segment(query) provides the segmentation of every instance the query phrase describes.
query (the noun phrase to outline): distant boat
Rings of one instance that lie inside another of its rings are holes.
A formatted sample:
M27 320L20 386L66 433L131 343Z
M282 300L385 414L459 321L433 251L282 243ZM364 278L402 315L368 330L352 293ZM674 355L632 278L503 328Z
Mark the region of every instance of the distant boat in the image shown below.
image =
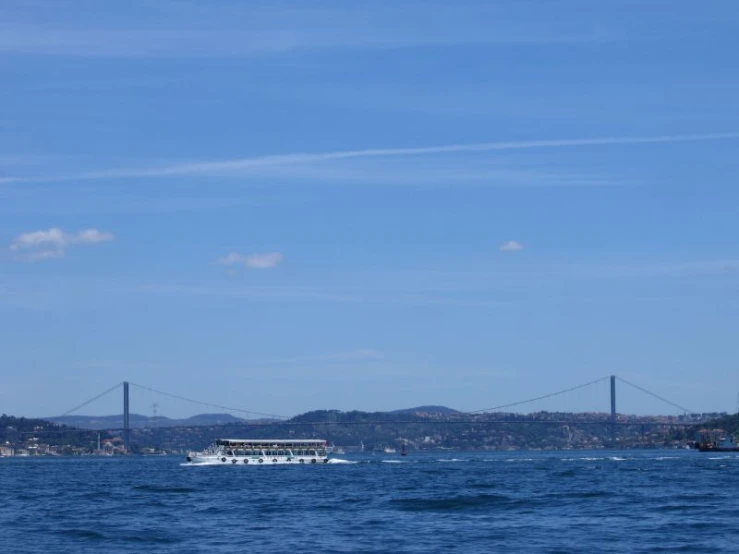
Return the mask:
M728 437L723 440L717 441L696 443L696 448L702 452L739 452L739 447L733 437Z
M405 443L403 443L401 451L401 456L407 456L408 454Z
M385 447L383 451L386 454L392 454L396 453L396 449L391 447Z
M734 436L721 429L716 429L710 431L704 430L699 433L699 439L695 444L695 448L702 452L739 452L739 447Z

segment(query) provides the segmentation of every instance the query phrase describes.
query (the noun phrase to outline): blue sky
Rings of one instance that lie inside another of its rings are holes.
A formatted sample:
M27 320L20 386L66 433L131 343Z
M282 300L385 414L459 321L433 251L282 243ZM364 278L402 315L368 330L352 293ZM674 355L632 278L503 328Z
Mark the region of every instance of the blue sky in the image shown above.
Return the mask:
M544 394L614 373L696 411L735 411L738 398L739 237L739 72L739 6L735 2L641 1L337 2L3 1L0 13L0 412L29 416L56 415L123 380L218 404L287 415L320 408L383 410L433 403L471 411ZM608 410L606 383L526 409ZM135 391L134 410L180 416L204 409ZM674 410L637 391L621 389L619 411L674 414ZM115 413L119 400L109 397L87 407L87 413Z

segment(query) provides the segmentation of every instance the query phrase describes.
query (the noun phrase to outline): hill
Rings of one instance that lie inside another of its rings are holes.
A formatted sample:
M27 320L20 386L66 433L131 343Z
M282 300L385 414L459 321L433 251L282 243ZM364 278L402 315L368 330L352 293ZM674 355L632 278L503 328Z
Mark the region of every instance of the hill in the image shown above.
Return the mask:
M729 433L734 434L739 433L739 413L736 414L723 416L723 417L710 420L695 426L692 431L696 432L701 429L723 429Z
M25 447L31 451L40 447L63 445L67 450L59 453L64 453L76 448L91 449L96 443L98 434L92 431L82 432L72 427L39 419L9 416L4 414L0 418L0 445L7 445L17 447Z
M463 413L457 410L443 406L429 405L425 405L412 408L400 409L389 412L395 414L412 414L423 415L440 414L444 415L457 414Z

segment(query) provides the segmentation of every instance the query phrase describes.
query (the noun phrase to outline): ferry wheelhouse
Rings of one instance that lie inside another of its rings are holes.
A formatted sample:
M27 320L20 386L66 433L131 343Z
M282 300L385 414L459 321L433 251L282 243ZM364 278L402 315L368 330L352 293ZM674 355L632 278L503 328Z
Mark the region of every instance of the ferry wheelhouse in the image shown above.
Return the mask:
M218 439L206 449L200 452L189 452L186 460L193 465L265 465L288 464L307 464L328 463L327 441L320 439L292 440L270 439L257 439L253 440L235 439Z

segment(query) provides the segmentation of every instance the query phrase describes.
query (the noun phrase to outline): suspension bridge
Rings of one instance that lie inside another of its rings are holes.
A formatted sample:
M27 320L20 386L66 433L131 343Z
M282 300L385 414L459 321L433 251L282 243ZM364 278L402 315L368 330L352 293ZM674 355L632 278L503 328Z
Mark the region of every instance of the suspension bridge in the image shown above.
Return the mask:
M646 425L668 425L672 427L696 425L695 412L641 386L615 375L610 375L578 385L536 397L467 412L455 412L456 418L424 421L424 425L457 425L470 424L503 425L507 424L548 425L606 426L610 435L610 444L615 445L617 428L621 426L634 426L634 420L620 418L617 409L617 383L649 396L670 407L681 414L681 418L665 421L639 422L642 428ZM68 410L52 420L63 420L104 397L122 392L122 414L117 423L104 428L99 427L95 430L120 433L126 449L130 448L132 431L155 431L159 428L156 415L143 425L131 426L131 392L146 393L242 416L239 420L252 429L261 426L277 426L292 427L325 425L327 430L332 421L330 417L318 420L307 420L303 418L267 413L190 398L124 380ZM508 411L513 409L606 384L609 390L608 397L603 399L603 410L588 417L575 413L563 413L544 419L533 416L527 417ZM341 421L340 425L371 425L398 426L418 424L418 419L399 415L391 418L365 419L358 421ZM186 425L166 425L168 430L184 430L202 427L211 428L230 425L234 423L210 423ZM500 414L493 419L480 417L491 414ZM155 415L159 403L152 404ZM90 428L79 431L90 432Z

